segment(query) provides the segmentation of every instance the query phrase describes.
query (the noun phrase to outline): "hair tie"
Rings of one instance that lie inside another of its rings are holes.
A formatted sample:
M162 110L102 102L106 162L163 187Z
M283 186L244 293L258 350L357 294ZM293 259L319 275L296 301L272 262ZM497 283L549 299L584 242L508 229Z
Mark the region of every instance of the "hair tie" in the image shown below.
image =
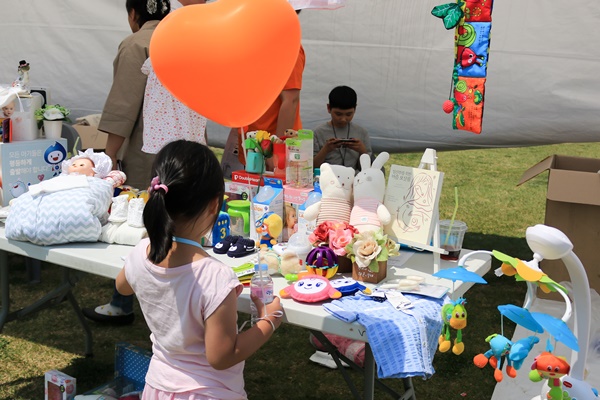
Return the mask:
M150 187L149 188L149 193L155 192L156 191L162 188L165 192L165 194L168 193L168 187L164 184L160 183L159 177L157 175L156 177L152 178Z
M148 13L151 15L157 12L157 4L156 0L148 0L146 4L146 8Z

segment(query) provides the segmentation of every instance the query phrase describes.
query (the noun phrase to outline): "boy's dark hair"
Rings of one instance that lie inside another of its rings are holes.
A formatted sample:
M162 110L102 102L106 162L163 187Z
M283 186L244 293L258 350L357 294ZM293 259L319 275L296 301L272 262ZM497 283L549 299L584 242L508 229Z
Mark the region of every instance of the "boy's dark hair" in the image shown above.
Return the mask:
M355 91L351 88L347 86L336 86L329 94L329 104L330 108L336 108L344 110L356 108L357 102L357 95Z
M224 193L224 181L219 161L211 150L205 145L195 142L183 140L179 140L170 143L163 147L157 155L152 168L152 176L156 176L162 185L166 185L168 192L161 188L152 191L143 212L143 220L150 239L150 251L147 259L156 264L165 259L172 246L172 238L174 234L175 221L179 222L192 221L210 207L213 200L218 199L218 210L221 209ZM217 211L210 224L211 228L218 216Z
M126 0L126 9L129 14L133 9L136 13L137 19L137 23L140 28L147 22L153 20L162 20L167 15L168 15L171 9L170 0Z

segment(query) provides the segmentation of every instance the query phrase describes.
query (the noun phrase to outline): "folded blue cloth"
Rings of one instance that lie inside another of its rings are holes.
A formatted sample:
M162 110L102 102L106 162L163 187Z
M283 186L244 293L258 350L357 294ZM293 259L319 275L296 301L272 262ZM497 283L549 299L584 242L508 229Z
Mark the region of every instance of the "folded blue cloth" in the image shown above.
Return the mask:
M368 340L372 350L377 366L377 373L379 378L402 378L418 376L425 378L431 377L435 373L432 363L443 324L441 316L441 308L447 297L442 299L426 298L414 295L405 295L412 303L414 307L409 310L401 311L396 310L388 301L382 303L374 301L367 296L359 294L349 297L344 297L324 305L325 309L333 315L347 322L356 321L365 326Z

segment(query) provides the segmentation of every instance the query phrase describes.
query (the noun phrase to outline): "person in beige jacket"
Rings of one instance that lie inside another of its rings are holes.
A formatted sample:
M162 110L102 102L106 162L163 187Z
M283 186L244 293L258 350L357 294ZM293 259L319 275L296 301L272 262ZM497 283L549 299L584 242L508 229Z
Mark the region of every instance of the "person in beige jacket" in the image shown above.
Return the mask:
M151 179L151 169L155 155L142 152L143 132L142 110L147 77L140 69L149 56L149 47L152 34L160 21L171 11L170 0L126 0L126 8L131 29L133 33L124 39L119 46L117 55L113 63L113 82L97 129L108 133L108 137L105 152L113 160L113 165L117 167L117 154L128 138L129 140L122 157L122 170L127 176L127 184L143 191L149 186ZM128 324L134 321L133 304L133 296L122 296L115 290L110 303L93 308L83 308L83 314L92 321L120 324Z

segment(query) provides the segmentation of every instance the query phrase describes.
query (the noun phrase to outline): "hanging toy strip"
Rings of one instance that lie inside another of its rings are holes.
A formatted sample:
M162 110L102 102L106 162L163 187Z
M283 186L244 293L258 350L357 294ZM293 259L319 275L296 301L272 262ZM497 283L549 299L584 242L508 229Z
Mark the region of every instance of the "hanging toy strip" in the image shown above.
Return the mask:
M455 59L449 100L445 101L442 108L447 113L453 113L453 129L464 130L479 134L481 133L483 116L485 85L489 52L492 8L493 0L457 0L457 2L440 5L433 8L431 12L434 16L441 18L446 29L455 28Z

